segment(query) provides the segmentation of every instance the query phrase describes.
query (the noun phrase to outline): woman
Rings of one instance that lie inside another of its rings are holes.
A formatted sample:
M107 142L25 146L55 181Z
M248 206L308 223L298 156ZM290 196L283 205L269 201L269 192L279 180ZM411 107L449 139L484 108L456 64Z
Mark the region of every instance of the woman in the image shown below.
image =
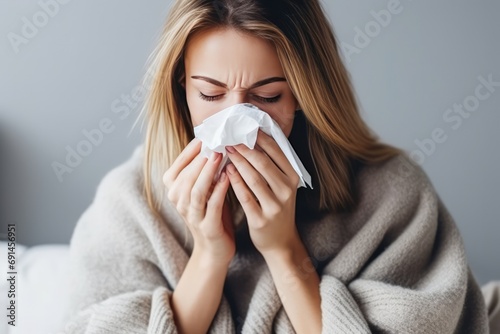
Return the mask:
M108 174L99 186L94 202L79 220L71 241L73 289L66 333L176 333L361 333L380 332L403 333L488 333L487 314L482 294L466 262L464 246L454 222L422 169L412 163L403 151L380 142L361 119L348 76L340 58L332 29L318 1L182 0L174 3L151 63L152 82L144 110L148 123L145 145L138 147L129 161ZM241 144L226 148L231 161L215 183L211 183L222 158L216 153L209 160L199 155L201 144L192 130L206 118L231 105L250 102L269 114L279 125L312 176L314 189L297 188L299 178L273 138L260 131L254 151Z

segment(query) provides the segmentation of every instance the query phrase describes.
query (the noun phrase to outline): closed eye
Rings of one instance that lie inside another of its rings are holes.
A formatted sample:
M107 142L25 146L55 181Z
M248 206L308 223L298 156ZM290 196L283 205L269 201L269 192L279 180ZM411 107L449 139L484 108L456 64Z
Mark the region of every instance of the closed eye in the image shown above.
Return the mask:
M267 103L274 103L278 101L281 97L281 94L280 93L279 95L269 98L253 95L254 98L262 102ZM213 101L218 99L222 97L224 95L209 96L204 94L200 92L200 98L207 101Z
M266 103L274 103L278 101L280 99L281 95L281 94L274 97L268 98L257 96L253 96L257 99L262 101Z
M220 97L221 96L223 95L212 96L208 96L200 92L200 95L199 96L204 100L209 101L213 101Z

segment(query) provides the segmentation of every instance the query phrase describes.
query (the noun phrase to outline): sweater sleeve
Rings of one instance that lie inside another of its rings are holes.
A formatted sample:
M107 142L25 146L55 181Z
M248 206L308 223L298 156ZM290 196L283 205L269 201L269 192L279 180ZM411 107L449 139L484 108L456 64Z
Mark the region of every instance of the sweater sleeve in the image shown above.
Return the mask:
M174 236L167 222L153 213L148 206L142 191L141 152L139 147L129 160L109 172L102 180L98 187L93 201L77 222L70 243L70 289L68 299L69 307L61 333L67 334L128 333L172 334L177 332L171 305L171 297L177 283L182 275L189 256ZM208 333L229 333L235 330L228 301L223 297L209 328Z
M454 221L421 168L417 166L410 167L407 157L401 157L387 164L364 181L360 205L368 209L358 212L341 223L352 228L351 236L333 259L326 264L320 277L320 286L323 333L488 333L487 314L481 292L468 266L463 241Z

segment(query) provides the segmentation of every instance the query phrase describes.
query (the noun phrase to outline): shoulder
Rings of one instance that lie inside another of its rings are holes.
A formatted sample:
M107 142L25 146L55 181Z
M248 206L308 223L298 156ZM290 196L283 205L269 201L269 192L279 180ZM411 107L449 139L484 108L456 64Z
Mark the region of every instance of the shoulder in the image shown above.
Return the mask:
M360 170L358 176L359 181L365 185L373 188L384 189L390 188L394 190L414 192L415 191L419 191L426 187L432 186L430 179L422 167L405 154L400 154L383 162L372 165L364 165Z
M144 211L148 208L147 203L142 193L143 185L142 167L143 155L143 143L135 148L129 157L124 162L108 171L101 180L96 189L93 200L89 206L82 214L78 220L71 239L72 244L83 242L89 237L96 240L106 238L110 236L127 235L131 236L138 233L141 228L137 224L137 216L144 216Z
M117 195L126 194L122 191L134 192L141 191L143 186L143 172L142 167L144 152L144 144L139 144L132 152L128 159L123 162L106 173L99 184L96 191L96 198L104 196L104 197L109 196L117 197Z
M429 177L420 165L415 162L406 154L402 153L383 162L371 165L363 165L358 172L356 180L356 185L359 196L359 204L363 207L391 207L394 209L409 209L413 208L424 200L432 202L435 206L440 199Z

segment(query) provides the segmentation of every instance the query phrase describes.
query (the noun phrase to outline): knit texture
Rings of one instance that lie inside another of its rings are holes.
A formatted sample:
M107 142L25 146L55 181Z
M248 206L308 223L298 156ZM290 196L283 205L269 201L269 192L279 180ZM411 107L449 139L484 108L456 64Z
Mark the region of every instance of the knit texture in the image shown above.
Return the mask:
M320 278L320 286L323 333L488 333L488 319L484 299L468 265L463 242L456 225L423 170L402 155L376 165L362 167L356 177L357 206L351 212L329 213L308 222L296 221L297 228ZM177 333L170 302L170 298L178 283L192 251L192 239L184 243L185 222L165 196L161 219L152 213L143 194L143 179L142 166L144 147L139 145L128 160L108 173L98 186L94 200L78 221L70 242L71 276L70 310L62 333ZM262 256L251 244L247 228L245 224L236 232L237 252L229 267L220 304L208 333L295 333L279 297L270 272Z

